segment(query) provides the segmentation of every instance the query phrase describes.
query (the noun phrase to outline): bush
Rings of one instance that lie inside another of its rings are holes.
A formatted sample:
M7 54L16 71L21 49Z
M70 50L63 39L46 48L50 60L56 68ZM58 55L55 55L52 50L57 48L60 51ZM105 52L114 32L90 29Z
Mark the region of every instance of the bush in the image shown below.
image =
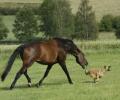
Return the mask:
M74 32L74 21L70 6L69 2L66 0L44 0L44 1L41 6L39 12L40 12L39 16L40 22L40 30L44 32L45 34L45 36L50 37L71 37L71 34L75 33Z
M5 25L2 21L2 18L0 16L0 40L2 40L6 38L7 38L7 34L9 31Z
M113 28L115 29L116 35L115 33L116 37L120 39L120 16L118 16L114 18L113 21Z
M22 41L30 40L34 38L38 33L39 32L37 22L37 20L32 10L32 9L25 7L23 7L23 9L22 7L16 15L16 18L14 24L13 25L14 27L13 32L16 38Z
M120 28L120 16L116 16L115 18L114 16L113 23L113 28L116 29Z
M113 21L113 16L111 15L107 15L103 16L103 17L100 22L99 29L99 31L104 31L108 32L113 31L112 23Z

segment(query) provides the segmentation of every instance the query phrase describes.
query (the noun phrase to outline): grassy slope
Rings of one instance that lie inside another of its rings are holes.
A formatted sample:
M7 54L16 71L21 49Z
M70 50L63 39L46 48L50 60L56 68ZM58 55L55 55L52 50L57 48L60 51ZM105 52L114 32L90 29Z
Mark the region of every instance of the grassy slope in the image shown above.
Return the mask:
M75 59L70 57L67 60L67 66L70 73L72 79L74 83L73 85L68 84L66 77L60 67L57 65L54 66L49 75L45 80L43 83L43 85L39 88L34 87L34 85L30 88L27 87L27 82L24 76L22 76L16 85L16 87L13 91L9 91L8 89L16 73L20 67L21 66L21 62L17 60L16 61L12 69L4 83L0 83L0 98L6 100L53 100L89 100L87 99L92 100L120 100L120 94L119 96L120 88L120 84L119 75L120 69L119 65L120 65L119 59L120 59L119 53L105 53L104 50L102 54L96 53L95 54L93 53L87 54L89 53L85 53L87 58L89 62L89 68L92 67L97 66L97 67L105 65L111 65L112 67L112 71L108 73L101 79L99 83L95 84L91 83L91 78L90 78L84 74L84 70L78 65L75 63ZM45 70L46 66L40 65L35 63L29 70L29 74L32 79L32 83L34 84L39 81L39 80L42 76ZM1 73L7 60L10 53L6 52L8 53L2 53L1 58L2 56L2 60L0 60L0 64L3 66L0 66L0 73Z
M106 14L111 14L115 16L116 15L120 15L120 0L90 0L90 5L94 6L93 7L93 11L94 10L96 14L97 20L100 20L101 17ZM80 1L81 0L70 0L72 5L73 11L74 12L76 12L78 8Z
M9 30L8 37L7 39L10 40L14 40L15 38L12 32L14 20L16 18L13 16L3 16L3 21Z
M96 12L97 20L100 20L101 17L106 14L119 15L120 15L120 0L90 0L90 4L92 5L95 12ZM1 0L0 1L2 3L6 2L21 3L38 3L44 0L3 0L5 1ZM73 13L75 13L77 11L80 1L81 0L70 0L70 2L72 6ZM1 6L3 6L2 4Z

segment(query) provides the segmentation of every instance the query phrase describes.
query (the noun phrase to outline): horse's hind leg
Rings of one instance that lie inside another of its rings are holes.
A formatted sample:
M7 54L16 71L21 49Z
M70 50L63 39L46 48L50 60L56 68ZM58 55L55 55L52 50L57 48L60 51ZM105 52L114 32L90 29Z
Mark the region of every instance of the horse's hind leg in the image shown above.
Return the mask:
M31 66L33 64L33 62L30 62L28 63L28 62L27 63L23 63L23 67L17 72L16 76L15 76L14 81L12 82L10 89L13 89L17 81L23 73L24 75L28 75L25 72L29 66ZM24 73L25 73L25 74ZM27 76L28 77L28 76ZM29 80L30 81L30 80Z
M17 81L20 77L25 71L26 69L26 67L22 67L17 73L15 77L13 82L12 83L10 87L10 89L13 89Z
M27 71L27 69L24 73L25 76L28 82L28 86L31 87L31 79L28 74Z
M47 77L49 72L52 67L52 65L48 65L48 66L44 75L40 81L38 81L40 82L35 85L38 87L42 84L43 80Z

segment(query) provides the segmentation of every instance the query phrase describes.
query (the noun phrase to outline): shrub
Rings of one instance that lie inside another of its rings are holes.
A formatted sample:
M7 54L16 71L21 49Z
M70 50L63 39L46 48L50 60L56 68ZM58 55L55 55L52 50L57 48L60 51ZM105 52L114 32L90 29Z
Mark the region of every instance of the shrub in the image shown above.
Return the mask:
M115 18L114 16L113 23L114 24L112 24L115 31L115 34L117 38L120 38L120 16L116 16Z
M111 15L107 15L103 16L103 17L100 22L99 29L99 31L104 31L108 32L113 31L112 22L113 20L113 16Z

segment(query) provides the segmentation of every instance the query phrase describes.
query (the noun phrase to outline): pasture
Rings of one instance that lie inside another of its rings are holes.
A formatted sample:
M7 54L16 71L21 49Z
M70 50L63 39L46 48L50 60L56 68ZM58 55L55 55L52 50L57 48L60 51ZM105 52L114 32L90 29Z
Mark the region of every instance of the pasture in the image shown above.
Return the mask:
M106 75L97 83L96 84L92 83L92 79L88 76L86 76L83 69L77 64L76 63L74 57L73 57L69 55L67 59L67 66L71 77L74 83L73 86L69 84L65 75L61 68L60 69L59 65L55 65L48 76L43 83L42 87L37 88L34 86L40 79L44 73L46 66L41 65L36 63L29 69L29 74L32 80L32 87L30 88L27 87L27 82L26 77L22 76L17 83L15 89L11 90L10 92L9 87L16 73L19 69L21 66L21 61L17 58L8 76L5 81L5 82L1 83L0 81L0 98L6 100L57 100L89 100L87 99L94 100L119 100L120 98L119 91L120 93L120 82L119 78L120 68L120 60L119 62L120 56L120 51L119 49L120 41L115 41L109 42L105 41L95 41L87 42L85 41L81 43L81 42L76 41L76 43L84 52L89 63L88 68L95 67L93 66L97 67L107 65L111 65L112 67L111 72L106 73ZM18 45L1 45L0 48L0 73L2 72L9 57L12 52L17 46Z

